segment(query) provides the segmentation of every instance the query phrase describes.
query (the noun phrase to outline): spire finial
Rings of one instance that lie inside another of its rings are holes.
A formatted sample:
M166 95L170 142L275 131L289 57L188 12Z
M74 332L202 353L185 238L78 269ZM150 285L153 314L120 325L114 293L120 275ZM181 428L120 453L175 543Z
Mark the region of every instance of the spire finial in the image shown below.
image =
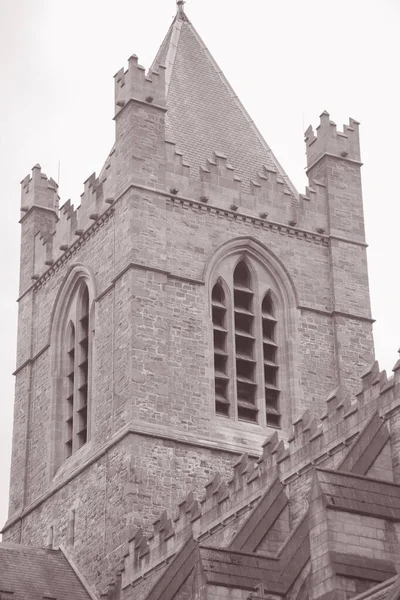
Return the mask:
M178 17L182 16L180 17L186 18L186 16L184 10L184 4L186 3L185 0L178 0L176 1L177 5L177 13Z

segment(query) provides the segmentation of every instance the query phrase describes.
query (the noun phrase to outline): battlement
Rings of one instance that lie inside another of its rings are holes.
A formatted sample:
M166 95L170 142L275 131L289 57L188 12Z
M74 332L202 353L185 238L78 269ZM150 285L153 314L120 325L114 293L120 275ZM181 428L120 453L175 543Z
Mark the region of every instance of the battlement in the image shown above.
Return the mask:
M122 68L118 71L114 77L115 81L115 114L118 114L125 105L132 99L158 106L165 107L166 100L165 95L165 67L160 65L158 71L152 71L150 77L146 75L145 68L138 64L138 58L135 54L129 58L127 71Z
M287 186L285 181L277 170L271 167L264 165L261 171L257 173L256 177L250 181L251 192L255 199L255 208L260 214L267 213L273 219L287 223L293 226L298 223L300 206L298 200Z
M235 210L240 206L242 184L241 180L235 173L234 167L228 162L228 158L220 152L214 151L212 157L206 159L205 166L199 169L201 196L208 199L212 203L218 204L223 208Z
M41 166L37 163L32 169L31 175L27 175L21 182L21 212L24 213L28 212L33 206L41 207L52 210L57 211L59 206L58 185L52 178L48 178L41 170Z
M23 202L22 211L26 212L33 206L41 206L54 209L55 217L53 222L35 233L34 244L35 249L34 256L34 272L33 279L38 279L75 241L79 239L90 226L101 217L114 201L111 196L105 196L105 188L108 193L112 188L106 180L107 176L103 173L101 181L94 172L85 182L80 204L76 209L69 199L59 208L58 186L52 179L41 173L39 165L33 168L32 177L26 177L22 183L22 196ZM105 170L110 160L110 156L105 166Z
M320 123L315 132L310 124L305 133L305 137L307 157L307 167L309 168L319 159L324 155L328 154L354 161L360 162L359 123L355 120L350 118L349 125L343 125L343 131L337 131L337 125L331 120L328 112L324 111L320 116Z
M153 525L153 533L146 537L141 527L135 530L128 542L124 554L124 567L122 573L123 587L140 579L143 575L168 563L189 537L207 544L215 535L227 545L231 543L231 537L218 537L227 523L242 523L263 496L280 481L290 491L291 482L311 471L315 465L325 468L333 456L336 467L346 471L359 459L360 452L357 448L361 432L367 433L363 443L368 445L379 431L381 448L388 440L381 429L387 416L400 406L400 397L397 392L400 384L400 359L393 368L394 375L389 380L376 361L367 370L361 378L362 387L355 398L351 398L342 386L337 387L326 399L326 413L319 419L314 418L308 410L293 423L293 431L286 445L276 431L263 443L261 455L258 460L251 459L247 454L241 456L234 465L231 480L227 481L217 472L206 485L203 497L196 499L192 491L178 504L174 515L163 512ZM375 448L375 454L381 450ZM375 446L379 445L377 437Z
M177 150L174 143L166 141L166 178L167 188L173 195L178 194L224 210L235 211L251 216L264 219L268 218L294 226L298 221L301 208L299 201L293 194L280 174L273 167L264 166L261 172L257 173L253 180L243 182L237 174L228 157L217 151L213 151L212 156L205 159L204 166L200 166L198 176L192 173L181 152Z

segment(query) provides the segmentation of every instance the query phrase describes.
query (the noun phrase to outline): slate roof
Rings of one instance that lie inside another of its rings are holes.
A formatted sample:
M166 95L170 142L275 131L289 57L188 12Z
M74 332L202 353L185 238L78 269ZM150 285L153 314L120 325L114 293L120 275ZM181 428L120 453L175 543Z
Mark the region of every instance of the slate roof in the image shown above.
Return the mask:
M347 473L322 469L316 469L316 474L322 490L326 498L327 504L331 509L342 510L391 520L400 521L400 485L380 480L375 480L358 475L354 475Z
M231 550L240 550L246 552L256 552L258 546L276 520L288 503L288 499L284 491L284 487L279 479L275 479L265 492L257 506L251 513L236 534L230 546Z
M91 600L92 596L87 591L61 550L50 550L30 547L8 543L0 543L0 589L2 593L9 592L13 600L42 600L47 597L56 600Z
M259 554L203 545L190 538L186 542L177 553L174 559L165 569L149 594L146 596L146 600L164 600L173 598L182 584L193 570L197 564L201 564L201 572L204 578L204 584L232 587L248 590L254 590L259 583L267 585L269 592L284 595L292 585L308 562L310 557L308 516L304 517L277 555Z
M265 165L278 171L291 191L297 196L296 190L251 119L195 29L181 8L180 8L157 54L152 66L152 70L157 69L160 64L166 66L167 113L166 118L166 137L168 141L174 142L183 154L184 161L191 165L191 176L198 177L199 167L206 167L206 159L212 159L213 151L225 155L235 170L235 174L242 179L244 189L250 185L250 181Z

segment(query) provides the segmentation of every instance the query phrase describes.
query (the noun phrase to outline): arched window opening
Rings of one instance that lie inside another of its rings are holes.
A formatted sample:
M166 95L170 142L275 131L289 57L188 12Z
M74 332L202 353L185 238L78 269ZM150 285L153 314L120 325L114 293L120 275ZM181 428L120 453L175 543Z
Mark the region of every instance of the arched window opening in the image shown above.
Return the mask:
M253 239L230 243L231 252L226 253L226 249L213 261L205 274L206 278L212 278L211 302L214 344L215 414L224 416L248 430L245 422L277 429L289 427L291 412L290 402L292 381L290 377L293 350L292 341L296 336L292 323L297 300L294 287L289 275L275 256Z
M90 349L90 316L89 293L88 288L85 282L81 282L76 288L71 298L68 314L68 325L61 343L64 349L65 363L64 379L65 383L65 404L64 411L65 417L64 440L64 459L68 458L88 441L88 396Z
M88 397L89 349L89 296L87 286L83 282L82 286L80 300L78 310L79 334L79 386L78 390L79 396L77 409L78 421L77 435L78 449L87 442L87 419Z
M234 282L237 287L242 287L246 289L250 289L251 285L251 278L250 273L247 266L243 260L241 260L236 267L234 273Z
M280 391L277 385L278 369L276 335L276 329L277 321L274 315L274 308L271 294L267 293L264 298L262 304L262 319L263 341L264 374L265 392L265 404L267 425L271 427L279 428L281 417L279 405L279 397Z
M212 292L212 314L214 342L214 366L215 392L216 412L221 415L229 416L230 410L230 403L228 397L228 390L229 378L227 374L227 364L228 354L226 350L227 338L226 316L227 312L225 298L225 294L221 284L218 283L214 285Z
M75 328L72 322L69 322L66 337L66 349L67 353L66 360L66 413L65 424L66 428L65 435L65 453L67 458L72 455L73 437L74 405L75 375Z
M233 279L234 297L235 346L237 405L238 420L257 422L258 409L256 403L256 397L257 385L255 379L255 366L256 362L254 358L255 341L254 330L254 314L253 310L254 294L252 290L250 271L243 260L238 263L235 269Z

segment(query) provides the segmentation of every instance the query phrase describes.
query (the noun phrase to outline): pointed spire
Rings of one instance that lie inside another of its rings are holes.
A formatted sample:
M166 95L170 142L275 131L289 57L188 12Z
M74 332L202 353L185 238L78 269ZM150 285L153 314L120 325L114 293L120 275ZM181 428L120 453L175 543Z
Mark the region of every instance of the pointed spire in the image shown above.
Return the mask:
M185 0L177 0L177 13L157 54L150 71L157 71L160 65L166 66L165 79L166 84L167 110L165 119L167 140L175 143L191 168L192 178L200 177L200 170L206 158L213 156L214 151L226 156L235 169L235 173L242 182L244 191L251 191L250 182L265 166L278 173L285 183L285 187L297 198L297 192L266 142L243 106L184 11Z

